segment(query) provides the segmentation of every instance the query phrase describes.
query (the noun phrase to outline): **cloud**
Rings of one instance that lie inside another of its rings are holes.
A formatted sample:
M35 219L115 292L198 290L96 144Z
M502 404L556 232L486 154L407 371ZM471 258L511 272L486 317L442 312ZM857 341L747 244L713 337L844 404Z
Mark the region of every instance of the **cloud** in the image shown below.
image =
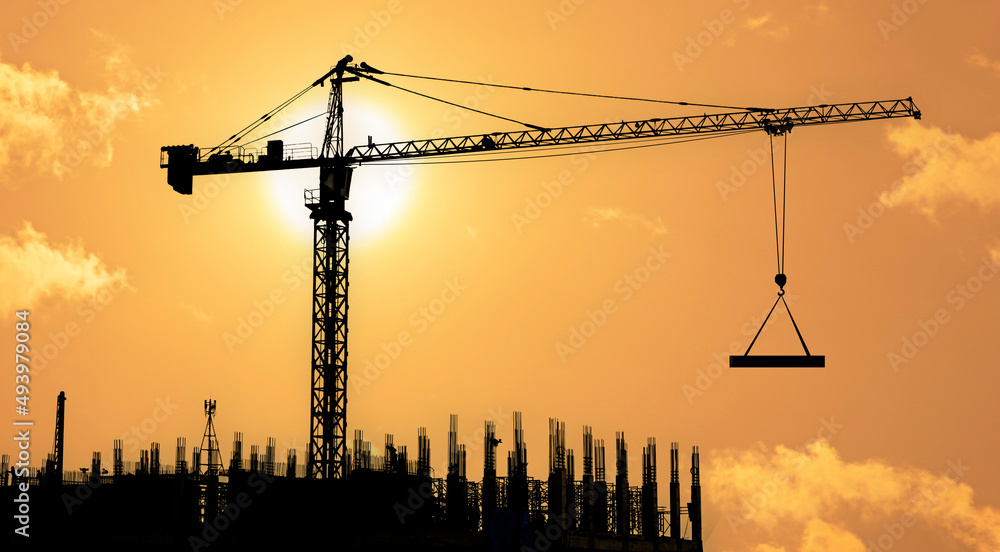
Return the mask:
M800 552L866 552L866 547L859 537L842 528L819 519L811 519L805 526Z
M18 231L16 236L0 235L0 289L4 290L0 298L0 310L34 308L42 298L57 297L71 301L92 297L101 291L113 287L128 287L127 276L123 269L110 272L101 259L92 253L86 252L80 245L66 244L62 245L50 244L45 235L35 230L30 223L25 223L24 228Z
M1000 133L995 132L981 139L971 140L957 134L953 134L936 127L922 125L914 120L907 124L890 129L888 135L889 142L898 155L909 158L903 165L904 175L901 184L890 192L883 193L881 199L883 203L893 206L908 204L914 205L929 216L933 217L937 207L948 202L965 202L975 204L985 209L1000 206L1000 187L995 185L1000 179Z
M984 55L980 53L970 54L966 59L967 63L974 66L991 69L1000 73L1000 61L992 61Z
M822 1L816 4L808 4L803 7L805 11L809 12L813 12L821 16L826 16L831 12L830 7L826 1Z
M779 39L786 39L790 34L790 29L786 24L779 27L774 26L771 13L768 13L759 17L748 17L744 25L744 27L761 35Z
M901 185L893 191L882 193L882 202L893 206L907 204L914 205L932 218L937 207L949 201L961 201L975 204L985 209L1000 205L1000 189L995 185L1000 179L1000 133L995 132L979 140L970 140L959 134L952 134L932 126L925 126L913 121L906 125L889 130L889 142L898 154L910 158L903 166L904 176Z
M661 218L657 217L655 221L646 218L639 214L627 212L618 208L588 208L584 216L584 220L591 223L593 228L598 229L611 223L620 223L630 228L641 228L650 232L653 236L665 234L667 230L663 223Z
M57 71L39 71L27 63L19 66L0 61L0 178L15 186L10 174L18 169L40 174L52 174L61 178L84 162L104 167L110 163L113 151L110 136L121 119L152 104L150 92L166 74L157 68L141 72L134 68L125 51L120 47L114 47L110 53L102 54L103 68L109 83L103 91L79 91L62 79ZM97 34L104 42L108 39Z
M892 190L880 194L880 202L891 207L912 205L933 220L939 207L950 204L962 203L975 205L984 210L1000 208L1000 187L995 186L1000 179L1000 133L995 132L977 140L931 126L925 126L910 120L906 125L892 128L888 131L888 140L898 155L908 158L903 165L904 178L892 184ZM1000 246L986 246L994 261L1000 261Z
M958 459L947 460L945 473L939 474L913 467L895 466L878 459L855 462L845 462L826 440L819 440L799 450L778 446L770 451L761 444L749 451L714 451L710 477L705 478L706 493L720 504L727 524L736 532L752 526L768 534L787 533L789 528L801 527L801 537L784 535L785 542L752 543L750 532L739 534L747 550L766 551L788 549L804 552L864 550L849 524L895 524L907 518L926 527L930 527L979 552L1000 550L1000 511L988 506L974 505L972 488L960 480L973 468ZM907 539L906 527L900 525L901 535L891 537L893 541Z
M212 319L212 316L204 312L204 311L193 305L188 303L183 303L179 306L184 310L187 311L193 315L198 321L204 324L210 323Z
M748 18L745 24L746 28L753 30L763 26L765 24L771 19L771 14L769 13L762 16L755 18Z

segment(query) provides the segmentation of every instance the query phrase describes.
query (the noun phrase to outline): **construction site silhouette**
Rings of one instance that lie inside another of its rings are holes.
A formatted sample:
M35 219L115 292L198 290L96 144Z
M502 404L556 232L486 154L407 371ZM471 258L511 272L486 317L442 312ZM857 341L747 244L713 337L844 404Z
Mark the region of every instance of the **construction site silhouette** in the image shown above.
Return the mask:
M241 433L235 432L227 464L223 465L214 423L216 401L205 400L206 424L201 446L187 452L186 438L177 438L173 464L162 464L159 442L139 451L138 462L125 459L122 440L115 440L110 466L94 451L90 467L71 472L63 467L66 397L62 392L58 399L54 450L43 468L16 470L7 454L2 457L4 499L15 503L22 492L30 495L30 538L10 538L20 550L52 550L89 545L105 550L253 550L276 546L285 549L320 545L333 550L575 551L624 550L702 551L701 501L698 447L691 452L689 500L682 505L679 444L670 444L669 507L658 506L656 439L649 438L642 450L641 486L629 485L628 444L620 431L614 440L614 473L607 472L604 440L594 438L591 427L583 427L580 478L573 448L567 448L565 422L549 419L548 476L542 480L528 476L528 455L520 413L516 412L505 477L497 471L498 450L503 441L496 433L496 421L487 419L482 428L483 473L479 481L468 478L466 443L459 443L458 417L452 414L448 434L446 474L435 474L427 428L418 428L416 457L386 434L382 454L375 454L360 429L355 431L342 478L308 478L295 450L287 450L284 462L279 462L274 438L263 447L252 445L246 457ZM13 516L11 530L19 525Z
M140 451L138 462L125 460L122 440L116 440L109 465L94 451L90 466L72 472L63 465L66 395L58 396L54 448L44 468L15 467L6 454L0 462L0 489L14 504L30 502L30 538L10 537L22 549L52 550L87 545L126 550L209 550L313 547L319 545L337 550L568 551L628 550L686 552L703 550L699 447L692 447L688 501L681 503L680 445L670 444L670 477L666 507L659 506L656 441L650 437L642 449L641 485L630 485L627 443L623 432L616 433L613 451L614 473L607 472L604 439L595 439L591 427L583 426L578 479L575 450L568 448L565 423L549 419L548 471L544 479L530 477L521 414L515 412L505 475L498 474L498 451L502 443L493 419L484 421L481 437L459 443L458 416L451 416L444 473L434 472L426 428L418 428L415 456L388 434L378 455L359 429L347 436L347 367L349 231L353 216L347 209L354 170L365 164L465 155L468 162L525 159L524 149L552 150L615 141L643 140L646 147L763 131L772 136L786 136L793 127L921 116L912 98L783 108L738 107L494 85L526 91L731 110L697 115L548 128L473 109L398 86L384 79L413 78L470 84L466 81L380 71L347 55L319 79L216 146L204 150L192 144L161 147L160 167L167 170L167 182L178 194L192 195L195 176L318 168L319 186L304 193L313 226L309 440L303 463L291 448L279 463L274 438L244 454L243 435L235 432L230 453L224 458L214 423L217 401L205 400L206 427L200 445L188 452L186 438L177 439L172 463L162 464L159 442ZM373 142L345 149L343 84L367 81L524 126L527 130L383 143ZM250 134L313 87L330 85L325 131L321 147L269 139L263 148L246 147L305 121L252 139ZM805 355L787 356L731 356L731 367L822 367L826 357L810 354L795 319L791 319ZM779 239L777 183L773 179L778 298L792 318L784 298L784 198ZM470 442L485 455L481 480L468 477L466 447ZM11 517L12 530L29 524Z

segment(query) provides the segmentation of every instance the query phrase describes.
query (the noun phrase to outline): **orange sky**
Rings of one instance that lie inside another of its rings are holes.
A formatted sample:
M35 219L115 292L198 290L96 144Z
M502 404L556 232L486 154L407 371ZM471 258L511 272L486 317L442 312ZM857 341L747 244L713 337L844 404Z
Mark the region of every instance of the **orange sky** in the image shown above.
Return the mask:
M216 2L43 4L18 0L0 6L0 331L14 337L14 310L31 310L33 453L40 462L51 448L56 395L67 392L67 468L87 465L95 449L110 463L113 439L125 437L127 461L155 440L171 464L176 436L198 445L204 425L203 399L218 400L217 428L227 457L234 431L243 431L247 447L276 437L279 457L308 443L311 235L301 190L317 186L315 172L195 178L195 196L174 194L157 162L161 145L215 145L316 79L347 52L381 70L532 87L732 105L790 106L913 97L924 118L796 128L789 137L786 268L790 304L811 351L828 356L825 370L721 370L712 364L746 344L774 299L774 234L769 162L763 133L652 148L511 162L360 167L354 177L350 293L349 431L362 428L377 450L385 432L415 449L417 427L428 427L436 466L444 460L448 415L455 412L469 444L470 477L480 478L481 445L471 437L492 416L508 451L515 409L523 412L532 476L543 476L548 417L566 421L570 445L578 449L584 423L609 444L619 429L628 437L636 485L645 437L681 442L685 471L691 444L702 447L706 549L738 551L855 551L898 544L907 551L1000 549L1000 497L997 392L1000 207L1000 115L990 102L1000 90L1000 46L994 36L1000 8L983 3L730 1L611 4L573 0L463 5L441 2L306 3ZM347 145L516 129L520 127L362 81L345 87ZM596 100L395 78L390 82L545 127L702 113L704 109ZM793 354L799 345L783 312L753 350ZM560 347L604 305L613 305L599 329L571 354ZM324 110L327 89L314 90L289 110L288 123ZM364 369L403 332L410 337L383 371ZM285 140L321 143L320 128L303 126ZM259 323L240 344L228 339L249 319Z

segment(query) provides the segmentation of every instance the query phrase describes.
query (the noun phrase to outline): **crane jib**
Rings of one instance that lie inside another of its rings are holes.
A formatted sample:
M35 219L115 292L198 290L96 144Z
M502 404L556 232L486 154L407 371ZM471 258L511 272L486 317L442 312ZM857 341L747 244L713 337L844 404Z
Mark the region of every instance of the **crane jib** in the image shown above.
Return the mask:
M766 112L750 110L668 118L663 118L546 129L494 133L356 146L339 159L324 158L317 153L295 156L273 152L276 144L281 152L281 141L270 141L266 150L237 147L227 149L203 159L195 145L161 147L161 168L168 168L168 182L180 193L191 194L191 176L198 175L263 171L340 165L499 150L520 149L634 139L721 133L759 129L772 134L780 134L798 126L905 117L920 118L921 114L911 98L895 100L834 104L785 108Z
M437 155L517 148L538 147L617 140L717 133L731 131L759 129L770 132L778 130L785 131L791 126L903 117L921 118L911 98L895 100L796 107L764 112L747 110L714 114L600 124L539 130L533 130L378 144L370 144L353 148L346 154L352 161L367 162Z

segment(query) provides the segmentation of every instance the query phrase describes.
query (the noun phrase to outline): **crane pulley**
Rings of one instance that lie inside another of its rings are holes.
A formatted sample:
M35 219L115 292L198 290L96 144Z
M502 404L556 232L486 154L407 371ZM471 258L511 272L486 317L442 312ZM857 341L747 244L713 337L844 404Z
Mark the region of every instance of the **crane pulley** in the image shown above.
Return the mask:
M921 118L911 98L871 102L828 104L777 109L737 108L705 104L583 94L488 84L538 92L582 95L724 109L728 111L698 115L554 128L547 128L485 113L524 126L526 130L376 144L372 141L343 150L343 83L367 80L429 98L431 97L386 82L388 76L427 78L380 71L346 56L326 74L216 147L203 151L191 144L161 147L160 168L167 168L167 181L177 193L192 194L193 176L216 174L283 170L315 167L320 169L320 190L306 190L306 203L314 222L313 317L310 444L306 471L311 478L339 478L346 472L347 310L349 226L353 216L346 210L353 170L362 164L456 155L499 155L528 149L561 147L624 140L643 140L656 145L707 137L717 137L763 130L773 135L787 133L792 127L905 117ZM261 151L240 144L241 140L311 88L331 83L326 130L321 149L308 145L286 146L281 140L271 140ZM779 255L779 296L782 302L784 281L782 261ZM744 354L741 359L757 359Z

